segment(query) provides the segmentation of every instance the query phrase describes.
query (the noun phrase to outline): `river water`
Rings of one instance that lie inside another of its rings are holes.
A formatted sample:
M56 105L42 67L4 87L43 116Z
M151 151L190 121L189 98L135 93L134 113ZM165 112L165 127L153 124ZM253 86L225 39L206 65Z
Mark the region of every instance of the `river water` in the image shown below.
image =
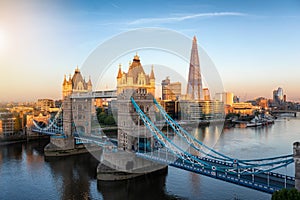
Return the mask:
M35 141L26 143L18 143L6 145L0 145L0 199L37 199L41 200L64 199L155 199L264 199L270 199L271 195L250 189L192 173L171 167L168 168L168 173L164 175L149 176L141 178L120 182L97 182L96 177L96 169L98 161L88 154L55 159L45 160L43 153L43 148L47 143L47 141ZM220 136L216 127L212 127L199 129L194 132L195 136L204 141L213 144L215 149L229 156L245 159L271 157L278 155L291 154L293 142L300 141L300 117L279 117L274 124L269 126L258 128L233 128L224 130ZM294 165L278 170L283 173L294 176Z

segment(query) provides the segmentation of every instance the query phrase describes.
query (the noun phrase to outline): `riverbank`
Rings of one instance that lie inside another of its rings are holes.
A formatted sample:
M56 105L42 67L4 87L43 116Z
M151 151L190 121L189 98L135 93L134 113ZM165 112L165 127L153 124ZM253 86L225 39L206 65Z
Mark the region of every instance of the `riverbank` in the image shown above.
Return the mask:
M25 139L21 139L23 140L19 140L7 141L0 140L0 146L3 145L13 144L25 142L28 140Z
M9 144L20 143L28 141L41 140L49 140L49 136L42 135L36 136L30 136L25 135L21 136L17 136L8 138L1 138L0 141L0 145L5 145Z

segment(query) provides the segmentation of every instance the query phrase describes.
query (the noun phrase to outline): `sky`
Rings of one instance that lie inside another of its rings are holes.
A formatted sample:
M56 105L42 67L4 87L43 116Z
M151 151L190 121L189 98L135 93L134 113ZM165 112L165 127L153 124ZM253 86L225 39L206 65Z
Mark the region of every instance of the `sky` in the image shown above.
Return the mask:
M199 46L204 49L214 63L221 77L225 90L232 92L243 100L251 99L262 96L272 99L272 90L282 87L288 100L300 101L299 87L300 83L300 0L270 1L237 1L233 0L225 1L210 0L204 1L159 1L155 0L147 1L105 1L53 0L49 1L29 0L20 1L14 0L1 0L0 8L0 102L11 101L35 101L39 98L50 98L57 99L61 98L61 87L64 74L73 73L77 65L79 69L88 56L97 46L118 34L138 28L156 27L174 30L191 38L196 34ZM128 61L132 59L132 54L129 54ZM115 66L116 74L119 66ZM127 66L127 62L122 65Z

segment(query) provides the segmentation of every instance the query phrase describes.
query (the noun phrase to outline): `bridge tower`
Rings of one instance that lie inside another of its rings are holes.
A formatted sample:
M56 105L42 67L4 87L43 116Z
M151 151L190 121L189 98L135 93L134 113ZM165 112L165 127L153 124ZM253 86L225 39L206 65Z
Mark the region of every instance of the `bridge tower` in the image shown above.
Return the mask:
M74 131L81 134L91 134L91 124L92 118L95 113L92 98L87 94L92 92L92 85L91 80L87 81L82 76L80 71L77 66L74 74L72 79L70 75L68 82L65 77L64 79L62 91L63 95L63 114L64 134L67 136L72 136L74 133ZM76 130L74 129L76 125Z
M62 96L63 104L62 102L63 116L63 131L64 137L50 137L50 144L44 150L48 152L54 151L74 149L75 148L74 137L75 132L82 134L91 134L91 123L92 119L95 114L95 110L92 99L88 93L92 92L92 85L91 80L87 81L83 78L80 71L77 66L73 76L70 75L68 81L65 75L64 80L62 86Z
M68 124L74 129L74 125L76 125L76 130L72 130L70 134L68 135L73 134L74 131L81 134L90 134L91 132L91 125L92 119L95 115L95 110L93 104L94 103L92 98L90 94L91 94L92 90L92 83L90 78L89 81L85 81L85 80L82 76L78 68L77 68L71 80L72 88L72 95L69 95L65 98L71 100L70 107L67 106L66 112L67 114L70 108L72 116L71 124ZM66 131L70 131L70 128L67 130ZM68 101L66 101L66 104L68 104Z
M295 142L293 145L293 152L295 167L295 187L299 192L300 190L300 142Z
M136 102L144 112L149 117L154 121L155 115L151 108L153 104L153 100L155 92L155 79L153 67L152 68L150 74L146 74L141 64L139 56L135 54L133 61L130 65L127 73L121 71L121 65L117 77L117 88L118 122L118 148L127 151L137 151L139 147L149 150L153 145L153 139L152 135L143 123L133 106L130 99L132 96Z

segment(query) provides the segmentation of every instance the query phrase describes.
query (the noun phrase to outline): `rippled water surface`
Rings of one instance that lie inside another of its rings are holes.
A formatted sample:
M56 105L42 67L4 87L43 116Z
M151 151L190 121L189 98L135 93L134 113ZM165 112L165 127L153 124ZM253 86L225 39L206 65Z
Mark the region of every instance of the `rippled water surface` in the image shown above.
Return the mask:
M47 143L47 141L35 141L27 143L20 143L5 145L0 145L0 199L37 199L41 200L64 199L177 199L270 199L271 195L189 172L171 167L168 168L168 173L164 175L156 175L120 182L97 182L96 177L96 168L98 161L88 154L79 156L73 156L57 159L45 160L43 154L43 148ZM197 138L214 146L215 149L223 153L234 157L246 159L277 156L275 155L292 154L292 143L300 140L300 118L279 118L273 125L260 128L236 128L224 130L221 135L217 134L216 127L202 128L193 132ZM279 171L294 176L294 165L279 170Z

